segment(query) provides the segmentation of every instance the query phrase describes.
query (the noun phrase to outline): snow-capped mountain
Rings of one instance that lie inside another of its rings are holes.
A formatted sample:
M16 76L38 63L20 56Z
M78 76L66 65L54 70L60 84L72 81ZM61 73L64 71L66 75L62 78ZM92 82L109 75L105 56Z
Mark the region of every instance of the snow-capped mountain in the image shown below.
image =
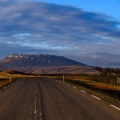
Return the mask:
M3 69L3 67L7 68L8 66L8 68L19 67L40 67L55 66L86 66L85 64L72 60L62 56L49 55L45 54L37 54L39 55L33 54L12 54L8 56L0 61L0 67L2 67Z
M0 69L1 71L6 70L16 70L22 72L28 73L41 74L95 74L99 72L95 70L94 67L91 67L85 64L69 59L63 56L59 56L43 54L12 54L1 60L0 61Z

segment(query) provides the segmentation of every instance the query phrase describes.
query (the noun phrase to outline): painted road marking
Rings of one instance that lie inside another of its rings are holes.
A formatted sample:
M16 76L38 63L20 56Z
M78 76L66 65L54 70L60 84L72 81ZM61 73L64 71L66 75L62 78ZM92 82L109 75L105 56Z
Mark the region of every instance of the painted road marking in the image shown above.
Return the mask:
M76 89L78 88L74 87L72 88Z
M3 88L4 90L8 88L6 87Z
M71 86L69 84L66 85Z
M39 113L40 119L38 120L42 120L42 113Z
M118 106L110 105L112 107L120 111L120 108L116 107Z
M37 112L37 96L35 96L35 103L34 110L34 114L38 113Z
M86 93L86 91L82 90L80 90L81 92Z
M35 83L35 87L37 87L37 80Z
M93 95L90 95L93 97L99 100L102 100L100 98Z
M36 90L35 94L37 95L37 87Z
M40 113L40 116L42 116L42 113Z

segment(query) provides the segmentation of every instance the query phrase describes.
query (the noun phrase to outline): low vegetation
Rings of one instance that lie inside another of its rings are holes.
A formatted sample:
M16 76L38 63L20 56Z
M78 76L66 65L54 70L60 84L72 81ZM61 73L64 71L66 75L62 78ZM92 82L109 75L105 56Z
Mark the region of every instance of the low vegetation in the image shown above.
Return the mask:
M16 81L17 80L22 77L39 77L36 75L30 74L17 71L9 70L4 71L0 72L0 90L4 88L3 87L11 83Z
M3 87L17 80L16 78L23 76L22 75L22 74L16 71L2 71L4 72L0 72L0 89L3 89Z
M120 103L120 81L118 83L118 77L120 79L120 69L110 68L102 68L96 67L95 69L99 71L99 74L95 75L94 74L89 75L85 74L79 75L70 75L72 74L60 75L59 74L57 75L41 75L43 78L43 76L48 77L59 80L63 81L63 77L64 78L64 82L68 83L72 85L76 86L81 89L81 88L86 90L91 93L91 92L103 98L104 99L114 101L118 101L116 102ZM13 82L16 78L23 77L34 77L38 75L33 75L19 72L15 71L7 71L7 74L11 75ZM7 79L0 74L0 88L5 85L10 83L10 78L8 77Z
M104 68L95 68L98 69L100 74L98 75L64 75L64 83L65 82L78 87L79 88L81 88L87 90L89 92L91 92L103 98L104 99L112 101L116 101L120 103L120 80L119 83L118 85L118 78L120 79L120 69ZM62 80L63 82L63 75L58 75L57 76L53 76L51 77L55 79Z

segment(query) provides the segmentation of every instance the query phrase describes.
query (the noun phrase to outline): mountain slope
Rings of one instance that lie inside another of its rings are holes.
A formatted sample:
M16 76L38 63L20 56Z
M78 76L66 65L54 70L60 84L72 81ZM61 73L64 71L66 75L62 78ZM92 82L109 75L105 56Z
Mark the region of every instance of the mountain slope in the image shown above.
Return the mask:
M40 66L41 67L56 66L86 66L86 65L79 62L74 61L70 59L66 58L62 56L49 55L43 54L36 55L34 54L14 54L7 56L7 57L0 61L0 66L7 67L12 67L10 68L15 67L36 67Z
M34 54L14 54L7 56L7 57L0 61L0 70L16 70L22 72L30 73L45 74L82 74L92 74L97 73L97 69L96 71L93 67L88 66L85 64L72 60L62 56L49 55L43 54L36 55Z

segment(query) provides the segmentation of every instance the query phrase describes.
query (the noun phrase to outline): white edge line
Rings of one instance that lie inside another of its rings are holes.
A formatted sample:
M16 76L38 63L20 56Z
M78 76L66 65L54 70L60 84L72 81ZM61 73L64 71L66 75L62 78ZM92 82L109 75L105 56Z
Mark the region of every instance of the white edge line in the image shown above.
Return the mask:
M3 88L4 90L8 88L6 87Z
M111 104L110 106L120 111L120 108L117 107Z
M66 85L71 86L69 84Z
M82 90L80 90L81 92L86 93L86 91Z
M76 89L78 88L74 87L72 88Z
M93 95L90 95L93 97L99 100L102 100L100 98Z

